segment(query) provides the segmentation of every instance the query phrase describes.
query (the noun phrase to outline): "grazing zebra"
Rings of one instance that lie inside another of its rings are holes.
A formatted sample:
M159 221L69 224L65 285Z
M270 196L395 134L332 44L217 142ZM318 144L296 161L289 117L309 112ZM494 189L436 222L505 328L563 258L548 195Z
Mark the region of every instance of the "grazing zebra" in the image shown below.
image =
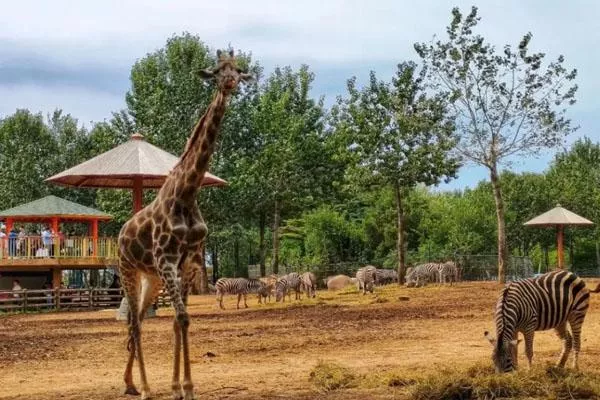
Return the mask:
M439 283L445 283L450 282L451 286L453 282L458 282L459 278L459 271L456 265L453 261L449 261L443 264L439 264L438 268L439 272Z
M427 263L418 265L411 269L409 268L407 271L405 284L407 287L411 287L415 286L418 287L426 285L429 282L437 282L439 277L439 268L441 264L433 263Z
M223 296L226 294L238 294L237 303L237 309L239 309L239 302L243 296L245 308L248 308L246 301L247 294L252 293L258 294L259 302L261 302L261 296L264 297L268 296L267 287L264 283L257 279L235 278L221 278L215 283L217 301L221 309L224 309L223 302Z
M373 294L373 287L376 281L376 267L369 265L359 269L356 273L357 286L359 291L362 290L363 295L365 295L367 290L368 291Z
M392 269L376 269L376 283L377 285L381 285L393 283L398 281L398 275L396 270Z
M311 272L305 272L300 276L301 280L301 286L308 298L312 297L312 298L316 297L317 281L316 275Z
M271 296L274 296L275 285L278 279L277 275L273 274L270 275L265 277L259 278L266 286L266 290L267 296L265 296L265 302L267 297L269 302L271 301ZM261 303L260 298L259 299L259 303Z
M534 332L554 328L558 336L563 341L563 348L557 366L564 367L572 348L574 348L573 368L578 369L578 358L580 350L580 338L582 325L589 305L590 292L595 293L600 292L600 285L594 290L589 290L583 281L571 272L560 270L547 273L540 276L509 283L502 291L496 304L495 317L497 339L492 338L487 331L484 335L494 347L492 358L497 372L509 372L517 368L517 359L518 331L524 334L526 354L530 368L532 361ZM570 327L570 333L567 327L567 323Z
M277 280L275 288L276 296L276 302L282 301L285 302L285 295L288 294L288 300L292 301L291 300L291 295L290 291L293 290L295 291L295 298L297 301L300 297L301 287L301 279L299 273L293 272L283 276Z

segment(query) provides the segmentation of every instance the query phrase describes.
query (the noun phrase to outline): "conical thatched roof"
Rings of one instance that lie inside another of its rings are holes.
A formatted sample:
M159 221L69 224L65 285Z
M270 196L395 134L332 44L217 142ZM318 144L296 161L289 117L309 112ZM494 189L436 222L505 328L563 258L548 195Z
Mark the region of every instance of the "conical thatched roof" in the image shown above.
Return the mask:
M557 205L557 207L526 222L524 225L529 226L545 226L568 225L593 225L593 222Z
M43 218L60 217L64 219L73 218L83 218L107 220L112 218L110 215L98 210L85 206L51 195L40 199L8 209L0 212L0 218L10 218L22 219Z
M167 175L177 162L179 158L145 141L141 134L134 134L129 141L120 145L113 149L51 177L45 180L61 185L79 187L110 188L134 188L134 177L142 178L142 188L160 188L163 184ZM207 172L204 177L203 186L224 186L227 182Z

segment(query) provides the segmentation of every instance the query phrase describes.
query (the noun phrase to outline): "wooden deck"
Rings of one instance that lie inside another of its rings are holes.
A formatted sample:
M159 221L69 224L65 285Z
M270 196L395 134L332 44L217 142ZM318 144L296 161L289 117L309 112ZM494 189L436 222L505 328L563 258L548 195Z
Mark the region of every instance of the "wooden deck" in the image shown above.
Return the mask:
M41 238L32 236L20 239L0 239L0 271L41 271L53 269L101 269L117 265L117 247L116 238L104 237L95 240L90 237L72 237L64 239L54 238L52 242L44 244Z

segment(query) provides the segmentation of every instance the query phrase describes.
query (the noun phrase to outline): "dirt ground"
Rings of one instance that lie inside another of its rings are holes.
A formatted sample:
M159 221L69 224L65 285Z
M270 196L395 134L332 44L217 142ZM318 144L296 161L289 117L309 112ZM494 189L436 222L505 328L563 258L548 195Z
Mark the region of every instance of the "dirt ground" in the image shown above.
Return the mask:
M496 283L462 283L452 287L400 288L394 285L376 289L375 295L362 296L353 291L332 292L320 291L316 299L280 304L258 305L255 298L249 298L250 309L236 310L233 297L227 298L225 311L218 310L213 296L192 296L190 301L192 373L198 399L405 399L407 394L400 389L377 383L376 377L391 371L401 374L405 371L426 373L443 369L463 368L490 360L491 348L483 337L484 330L494 331L492 314L499 287ZM124 387L122 376L126 360L126 325L115 320L115 309L106 311L0 316L0 399L74 400L87 399L107 400L136 398L123 395ZM170 382L172 370L172 310L160 309L157 317L143 322L143 343L151 390L155 399L170 399ZM373 376L371 385L327 392L320 391L310 380L310 372L319 361L336 363L364 376ZM584 327L581 369L600 371L600 334L600 298L594 297ZM560 351L560 343L552 331L536 333L534 363L554 362ZM136 366L133 377L138 381L139 375ZM526 365L521 353L521 365Z

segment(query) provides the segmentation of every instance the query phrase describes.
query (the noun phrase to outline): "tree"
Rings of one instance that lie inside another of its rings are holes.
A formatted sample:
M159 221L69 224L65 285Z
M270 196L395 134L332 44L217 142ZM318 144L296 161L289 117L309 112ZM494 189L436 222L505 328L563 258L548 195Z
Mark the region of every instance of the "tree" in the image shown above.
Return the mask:
M393 190L396 212L396 227L397 231L396 246L398 273L403 283L405 272L405 201L409 191L419 183L430 185L438 184L442 178L449 179L454 176L459 166L458 159L448 154L455 144L453 121L448 116L443 98L426 96L423 83L424 71L418 72L415 63L400 63L391 84L378 80L374 72L371 72L369 84L361 90L357 89L354 77L348 81L348 99L339 99L337 108L334 112L336 129L340 135L346 137L346 147L353 156L356 166L355 173L359 181L387 186Z
M576 141L568 151L561 152L556 155L547 173L547 178L550 195L554 202L553 206L559 203L564 207L597 223L593 228L577 229L575 234L570 233L582 242L583 247L590 247L590 252L579 257L579 261L593 263L594 257L598 268L600 268L600 244L597 239L600 232L597 222L600 221L600 171L600 144L592 142L589 138L583 138ZM574 250L571 250L571 258Z
M434 88L447 95L455 113L460 139L457 150L464 158L486 168L489 172L495 201L498 230L498 280L505 283L505 270L508 254L505 229L505 207L499 175L499 167L513 156L532 154L542 148L554 146L562 142L564 136L574 130L561 105L573 105L577 85L571 85L576 76L576 70L567 70L563 65L564 59L563 55L543 67L545 53L530 53L531 32L524 35L516 50L507 44L500 53L480 35L473 32L479 21L477 8L473 7L465 18L457 7L452 10L452 21L447 28L448 40L431 43L415 44L415 48L428 69L428 76Z
M17 110L14 114L0 121L0 172L0 206L4 209L35 200L49 194L49 189L43 180L51 175L54 169L54 163L57 152L57 146L41 114L33 114L27 110Z
M331 184L332 176L336 171L330 167L330 155L327 150L323 133L323 100L316 101L310 97L309 92L314 76L305 65L296 72L289 67L275 69L261 88L260 97L252 118L252 126L256 133L256 141L253 154L249 154L241 164L240 172L244 174L243 178L252 189L254 203L259 212L270 210L272 217L273 248L272 255L272 266L274 274L278 272L279 256L279 228L281 224L282 216L289 215L315 205L324 197ZM264 244L261 236L261 249Z

